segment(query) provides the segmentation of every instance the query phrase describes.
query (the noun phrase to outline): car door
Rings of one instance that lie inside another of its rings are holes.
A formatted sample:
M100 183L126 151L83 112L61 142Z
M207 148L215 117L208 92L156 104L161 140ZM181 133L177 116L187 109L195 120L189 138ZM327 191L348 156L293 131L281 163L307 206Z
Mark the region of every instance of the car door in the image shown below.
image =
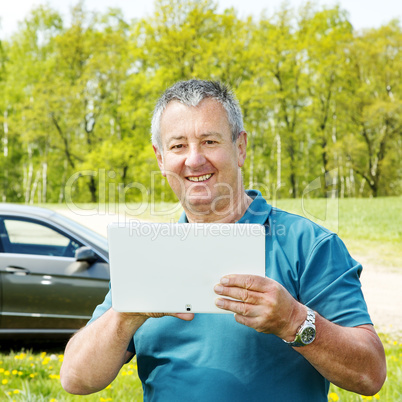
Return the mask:
M98 261L92 264L84 261L75 261L75 250L84 245L82 241L45 222L27 218L2 216L0 220L1 247L0 252L0 294L1 306L0 327L2 331L41 332L70 332L83 326L90 317L95 306L102 301L107 291L109 275L108 264L99 256Z

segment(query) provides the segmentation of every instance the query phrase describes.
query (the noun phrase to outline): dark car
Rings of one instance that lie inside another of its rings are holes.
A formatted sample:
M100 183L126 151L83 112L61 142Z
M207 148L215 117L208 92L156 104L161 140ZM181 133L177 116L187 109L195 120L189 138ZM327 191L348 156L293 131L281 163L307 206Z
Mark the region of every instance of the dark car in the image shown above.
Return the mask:
M15 339L19 337L39 338L66 338L87 323L96 305L102 302L108 290L109 272L107 240L102 236L71 220L53 211L42 208L0 203L0 339Z

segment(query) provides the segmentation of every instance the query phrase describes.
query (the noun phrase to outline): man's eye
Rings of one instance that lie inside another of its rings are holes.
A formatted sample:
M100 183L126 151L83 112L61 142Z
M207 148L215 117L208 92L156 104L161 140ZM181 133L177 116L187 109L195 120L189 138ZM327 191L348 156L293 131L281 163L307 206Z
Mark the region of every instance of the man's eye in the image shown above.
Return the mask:
M212 145L216 143L216 141L212 140L207 140L204 142L208 145Z
M179 149L183 147L183 145L181 144L176 144L178 145L174 145L170 148L175 149Z

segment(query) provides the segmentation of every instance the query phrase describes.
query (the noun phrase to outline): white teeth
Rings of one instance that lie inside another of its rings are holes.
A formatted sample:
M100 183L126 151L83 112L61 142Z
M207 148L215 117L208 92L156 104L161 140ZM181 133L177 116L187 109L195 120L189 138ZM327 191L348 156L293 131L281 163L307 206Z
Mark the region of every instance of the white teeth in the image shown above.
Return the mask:
M188 180L195 182L197 182L204 181L208 179L213 175L211 174L205 174L207 175L199 176L188 177Z

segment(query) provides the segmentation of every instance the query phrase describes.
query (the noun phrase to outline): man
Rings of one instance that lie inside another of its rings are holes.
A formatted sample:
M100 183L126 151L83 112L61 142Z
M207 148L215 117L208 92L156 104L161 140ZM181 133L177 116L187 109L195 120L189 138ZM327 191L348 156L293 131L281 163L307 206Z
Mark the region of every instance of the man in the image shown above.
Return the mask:
M143 383L144 400L181 401L326 401L330 381L341 387L365 395L375 394L382 386L386 373L384 350L370 320L360 287L359 276L362 267L352 259L340 239L334 234L306 219L271 208L256 190L244 191L241 172L246 156L247 135L243 128L240 108L232 93L219 82L192 80L178 83L167 90L157 103L152 122L152 141L159 166L185 210L180 222L204 222L259 223L267 226L266 249L266 278L233 274L223 278L215 288L217 307L231 311L235 315L191 314L121 314L111 308L110 291L102 305L98 306L90 323L70 340L67 346L61 373L62 386L70 393L85 394L99 391L113 381L122 366L136 353L139 375ZM200 252L208 252L201 245Z

